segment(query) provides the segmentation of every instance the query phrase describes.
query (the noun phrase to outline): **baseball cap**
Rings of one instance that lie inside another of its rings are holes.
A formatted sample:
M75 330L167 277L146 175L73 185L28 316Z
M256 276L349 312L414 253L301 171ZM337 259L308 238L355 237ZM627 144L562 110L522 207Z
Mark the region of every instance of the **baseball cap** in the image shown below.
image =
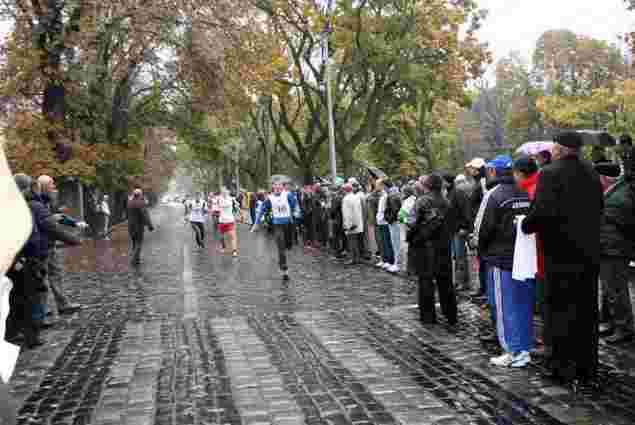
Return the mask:
M499 155L485 165L489 168L500 169L502 170L507 169L512 169L513 165L513 159L508 155Z

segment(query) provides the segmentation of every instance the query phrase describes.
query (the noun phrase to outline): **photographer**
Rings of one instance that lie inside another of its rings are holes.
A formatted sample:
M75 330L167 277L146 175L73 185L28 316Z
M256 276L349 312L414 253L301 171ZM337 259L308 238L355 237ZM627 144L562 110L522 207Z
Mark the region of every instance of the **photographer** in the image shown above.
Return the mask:
M47 273L47 260L49 256L52 242L59 240L70 245L80 245L80 240L72 234L66 231L60 223L60 218L52 214L49 209L35 194L41 191L38 183L34 184L31 178L23 174L15 174L15 182L30 207L33 221L33 230L23 250L18 255L7 276L13 280L14 286L11 297L11 312L7 320L6 340L11 342L18 343L19 332L23 334L25 348L32 348L42 345L43 341L39 337L39 328L33 318L33 308L40 294L47 291L45 281Z
M633 176L632 145L630 141L630 136L623 136L621 140L622 158L624 172L610 188L605 192L605 208L600 232L601 252L600 279L604 296L608 309L608 326L600 328L600 335L606 337L605 341L610 344L618 344L634 340L635 334L629 290L629 263L635 256L635 182ZM611 170L596 166L599 172L607 175Z

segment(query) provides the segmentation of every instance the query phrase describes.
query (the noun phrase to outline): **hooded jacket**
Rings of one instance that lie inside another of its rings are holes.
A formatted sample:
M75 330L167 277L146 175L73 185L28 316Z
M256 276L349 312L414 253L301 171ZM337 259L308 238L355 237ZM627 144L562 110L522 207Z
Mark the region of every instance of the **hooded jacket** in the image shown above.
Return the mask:
M635 194L633 184L626 183L622 176L615 184L606 191L605 196L605 207L600 232L601 256L618 257L625 257L631 259L635 258Z
M497 186L487 192L483 199L484 209L481 219L476 225L478 229L478 252L488 265L498 267L504 270L512 270L516 232L515 219L520 215L527 215L530 208L530 202L528 194L518 189L513 178L509 176L502 176L497 179Z

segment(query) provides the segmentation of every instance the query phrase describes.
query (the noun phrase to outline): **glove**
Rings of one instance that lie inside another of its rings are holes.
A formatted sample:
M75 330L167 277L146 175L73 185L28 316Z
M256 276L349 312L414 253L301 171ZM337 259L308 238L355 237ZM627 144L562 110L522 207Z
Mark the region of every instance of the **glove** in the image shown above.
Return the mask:
M152 226L150 227L149 228L148 230L151 232L154 232L155 228Z
M354 225L352 226L347 230L351 231L355 231L357 229L357 225Z

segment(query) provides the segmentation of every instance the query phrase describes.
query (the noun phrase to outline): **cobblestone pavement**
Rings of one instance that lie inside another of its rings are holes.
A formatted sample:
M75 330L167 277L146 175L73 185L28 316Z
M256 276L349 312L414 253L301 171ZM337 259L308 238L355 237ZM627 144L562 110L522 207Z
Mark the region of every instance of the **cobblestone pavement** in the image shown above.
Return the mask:
M291 282L280 280L274 243L266 234L251 234L241 225L239 259L219 253L217 243L208 238L207 249L194 249L191 229L183 223L181 209L165 206L153 211L157 231L148 235L141 267L128 267L125 229L115 233L113 241L93 241L66 252L67 269L66 292L85 307L80 313L59 319L54 329L46 332L47 346L23 353L11 383L13 397L21 404L20 424L79 425L83 424L236 425L333 425L572 424L635 424L635 344L619 347L601 346L603 389L574 391L543 380L539 363L523 370L492 368L487 360L498 352L496 346L482 345L477 337L486 325L479 308L465 296L460 306L460 325L456 330L444 324L424 328L417 320L415 286L407 280L366 266L350 268L326 255L296 249L290 254Z

